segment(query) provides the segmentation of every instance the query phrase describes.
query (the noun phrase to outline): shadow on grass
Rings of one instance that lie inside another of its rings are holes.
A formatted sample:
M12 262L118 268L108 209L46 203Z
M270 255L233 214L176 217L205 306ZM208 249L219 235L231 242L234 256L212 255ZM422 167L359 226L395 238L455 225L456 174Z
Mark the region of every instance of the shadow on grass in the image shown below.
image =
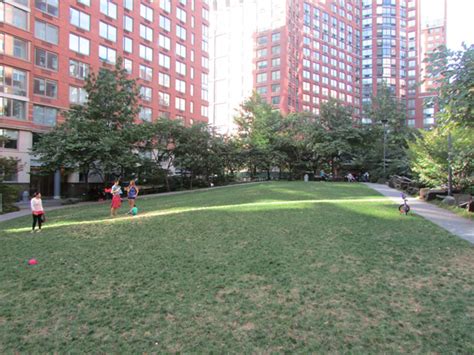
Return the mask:
M390 202L347 199L334 202L303 200L274 204L263 203L214 206L139 219L122 219L123 223L104 223L104 229L93 224L58 227L24 242L21 238L2 241L0 273L0 352L177 352L284 352L469 352L473 344L470 330L473 274L472 251L435 226L416 218L401 219ZM18 265L33 254L40 262L37 268ZM66 232L75 238L64 238Z

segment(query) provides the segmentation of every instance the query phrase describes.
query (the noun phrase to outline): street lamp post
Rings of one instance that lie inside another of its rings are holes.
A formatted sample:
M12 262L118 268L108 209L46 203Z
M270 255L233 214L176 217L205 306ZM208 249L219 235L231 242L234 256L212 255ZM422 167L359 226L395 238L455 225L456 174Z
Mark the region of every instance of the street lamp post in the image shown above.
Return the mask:
M388 120L386 119L382 119L381 121L383 125L383 173L385 179L386 177L386 143L387 131L386 129Z

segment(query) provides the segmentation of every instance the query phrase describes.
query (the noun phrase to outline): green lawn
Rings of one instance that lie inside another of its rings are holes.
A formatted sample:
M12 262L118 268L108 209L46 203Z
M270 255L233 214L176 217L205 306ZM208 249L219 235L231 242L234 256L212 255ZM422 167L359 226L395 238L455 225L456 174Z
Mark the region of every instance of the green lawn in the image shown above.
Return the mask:
M281 182L239 186L139 200L140 216L109 219L107 204L68 208L48 213L48 222L41 234L29 234L31 218L27 217L0 224L0 353L77 352L107 353L198 352L283 352L428 353L472 353L474 349L474 247L415 215L400 215L395 205L361 184ZM34 257L40 264L27 267L27 260Z

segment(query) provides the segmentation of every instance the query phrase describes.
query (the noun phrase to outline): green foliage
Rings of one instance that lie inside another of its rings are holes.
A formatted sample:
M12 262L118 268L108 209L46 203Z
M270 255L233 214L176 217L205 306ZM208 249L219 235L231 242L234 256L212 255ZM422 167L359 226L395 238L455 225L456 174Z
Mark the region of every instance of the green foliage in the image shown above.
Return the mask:
M372 177L376 180L379 178L386 178L393 174L410 176L410 168L407 151L408 147L408 142L412 137L411 131L406 124L406 111L404 106L400 100L395 97L389 87L385 85L379 85L377 95L372 97L371 104L364 108L366 116L371 119L371 124L364 125L362 128L363 145L359 147L357 155L357 160L364 170L370 171ZM384 134L385 138L386 174L383 173L383 164Z
M440 112L438 115L439 121L442 125L455 126L474 128L474 44L469 47L464 46L463 50L455 51L448 50L445 46L434 51L426 60L428 64L427 71L428 77L434 80L437 84L437 88L436 92L440 108Z
M86 79L85 89L88 95L87 103L80 105L72 105L69 111L63 113L65 121L57 126L50 132L43 135L39 141L33 148L33 154L37 155L45 170L53 171L62 167L83 172L87 178L90 171L102 176L113 173L121 176L126 169L133 169L137 164L138 158L134 150L135 136L134 132L137 126L134 121L139 109L137 102L138 94L138 88L135 81L128 78L126 71L121 67L121 60L118 60L114 69L102 68L97 74L93 73Z
M418 179L428 186L433 187L445 186L447 184L448 158L447 132L441 128L436 128L430 131L421 131L414 141L409 143L412 169ZM452 154L453 184L459 189L466 188L473 184L474 164L474 147L472 143L472 137L474 137L474 129L466 128L458 128L451 130L452 140Z

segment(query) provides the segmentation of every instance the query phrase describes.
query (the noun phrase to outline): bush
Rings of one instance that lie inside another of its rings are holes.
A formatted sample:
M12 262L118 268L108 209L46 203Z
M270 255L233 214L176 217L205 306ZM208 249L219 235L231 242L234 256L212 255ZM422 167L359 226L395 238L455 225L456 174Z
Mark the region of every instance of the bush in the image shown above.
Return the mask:
M0 194L2 194L2 203L3 213L14 212L20 210L13 203L17 202L20 191L20 189L18 186L5 184L0 184Z

